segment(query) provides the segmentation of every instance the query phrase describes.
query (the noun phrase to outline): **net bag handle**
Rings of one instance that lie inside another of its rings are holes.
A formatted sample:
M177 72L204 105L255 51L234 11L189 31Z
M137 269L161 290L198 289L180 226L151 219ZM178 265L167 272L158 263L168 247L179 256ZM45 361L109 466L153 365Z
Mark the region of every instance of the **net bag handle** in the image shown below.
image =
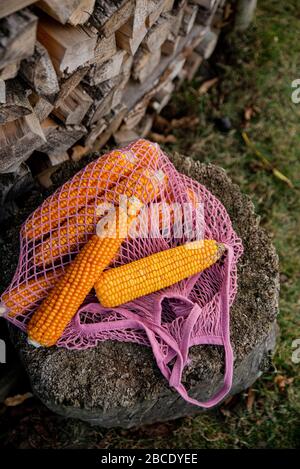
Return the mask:
M221 402L231 389L233 376L233 352L230 340L229 317L230 308L229 303L230 273L233 256L233 250L231 246L225 244L227 251L227 255L225 263L225 273L220 294L222 343L225 351L225 372L223 378L223 384L213 397L206 401L199 401L189 396L186 389L182 383L182 378L183 368L182 363L186 363L188 359L188 352L191 332L201 312L199 305L195 305L187 318L183 329L181 347L182 360L178 361L178 355L174 365L170 379L170 384L188 403L205 408L209 408L214 406Z

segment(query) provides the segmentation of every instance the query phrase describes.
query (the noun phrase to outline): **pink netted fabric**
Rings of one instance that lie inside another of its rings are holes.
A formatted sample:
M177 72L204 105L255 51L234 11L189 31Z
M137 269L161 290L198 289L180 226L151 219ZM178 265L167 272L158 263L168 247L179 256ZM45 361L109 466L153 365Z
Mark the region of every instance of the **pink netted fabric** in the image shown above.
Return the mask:
M116 188L122 184L135 185L140 174L164 174L166 178L152 204L175 203L183 205L190 202L191 192L203 208L202 234L205 239L213 239L226 245L226 253L218 262L203 272L164 289L115 308L105 308L100 305L92 290L67 327L57 346L72 349L85 349L96 346L103 340L114 340L137 343L152 348L158 367L171 386L187 401L198 406L209 407L217 404L229 391L232 383L233 361L229 330L230 308L235 298L237 287L237 262L242 253L242 243L233 230L229 216L221 202L201 184L178 172L168 158L157 145L145 140L138 140L125 148L116 150L93 161L55 192L27 219L20 232L20 254L18 266L11 284L1 298L7 319L25 332L30 317L76 255L95 232L100 215L96 210L100 203L115 200ZM220 390L206 402L200 402L190 397L182 383L182 373L188 361L188 354L190 346L203 344L223 346L225 351L225 365L224 382ZM190 209L187 229L178 238L178 232L172 224L167 234L161 229L153 236L128 237L123 243L117 257L108 268L112 268L195 239L200 236L195 228L198 213L194 203ZM151 221L148 216L140 218L138 223L148 225Z

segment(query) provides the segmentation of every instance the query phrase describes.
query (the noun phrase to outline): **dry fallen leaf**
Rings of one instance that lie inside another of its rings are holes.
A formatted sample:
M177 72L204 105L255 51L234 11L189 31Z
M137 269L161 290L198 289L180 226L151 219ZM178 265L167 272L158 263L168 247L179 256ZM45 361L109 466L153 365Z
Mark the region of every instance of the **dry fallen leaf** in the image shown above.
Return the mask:
M230 3L228 3L225 5L223 17L225 21L226 20L231 16L234 11Z
M198 90L198 93L200 96L206 94L210 88L216 84L220 78L216 77L202 83Z
M184 116L184 117L177 119L172 119L170 123L171 128L175 129L180 128L188 128L195 127L199 122L199 118L195 116Z
M281 172L278 169L274 168L272 170L274 176L284 182L291 188L293 188L294 187L292 182Z
M21 394L16 395L11 397L9 397L4 400L4 404L8 407L12 407L17 406L21 404L26 400L34 396L33 395L33 394L29 392L26 393L21 395Z
M286 386L288 386L293 383L294 379L295 378L289 378L285 376L281 375L277 375L274 380L275 384L277 384L278 387L281 392L282 392L285 390Z
M253 108L251 107L247 107L244 111L244 118L246 121L250 121L253 116L255 113Z
M159 143L176 143L177 140L175 136L171 134L167 135L164 135L153 132L152 131L149 135L149 138Z
M248 390L246 405L247 409L247 410L250 414L252 411L255 399L255 392L251 386Z

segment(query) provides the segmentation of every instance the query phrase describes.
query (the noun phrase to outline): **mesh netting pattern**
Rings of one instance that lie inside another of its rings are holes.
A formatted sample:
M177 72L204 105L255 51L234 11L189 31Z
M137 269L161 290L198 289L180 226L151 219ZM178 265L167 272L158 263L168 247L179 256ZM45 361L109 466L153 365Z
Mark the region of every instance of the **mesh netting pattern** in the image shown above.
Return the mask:
M153 203L182 204L190 202L189 193L203 205L203 237L224 243L227 249L226 254L215 264L201 273L180 282L168 288L143 297L116 308L103 308L92 291L67 327L57 346L73 349L84 349L97 346L100 341L111 340L132 342L151 347L161 372L169 382L188 402L205 407L213 406L226 395L231 386L233 362L229 333L229 312L237 290L237 262L242 252L242 243L233 230L229 216L221 202L201 184L178 172L158 145L142 139L134 142L125 148L112 151L89 164L61 187L33 212L21 228L19 262L13 280L1 299L7 311L6 318L25 332L30 317L63 273L66 267L94 233L100 217L96 209L100 203L109 201L117 205L118 187L138 187L139 178L144 174L155 174L160 170L166 177L166 183L161 185ZM188 360L189 346L202 344L222 345L225 350L225 374L223 387L208 402L200 402L189 397L181 382L182 371ZM119 254L109 267L110 269L192 240L191 231L195 226L197 213L194 205L190 210L189 230L178 237L172 227L166 237L161 231L151 237L128 237L121 247ZM138 223L148 225L150 221L148 216L140 218Z

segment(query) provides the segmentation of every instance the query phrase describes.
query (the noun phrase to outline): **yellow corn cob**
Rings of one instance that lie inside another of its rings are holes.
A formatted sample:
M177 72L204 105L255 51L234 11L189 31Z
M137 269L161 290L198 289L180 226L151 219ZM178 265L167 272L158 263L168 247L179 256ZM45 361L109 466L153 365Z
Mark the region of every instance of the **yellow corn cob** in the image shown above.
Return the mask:
M59 258L71 252L76 248L77 244L86 241L86 233L93 233L95 230L95 223L98 223L100 217L96 216L95 219L95 206L87 206L79 211L78 214L70 218L68 222L63 225L60 229L56 229L51 235L51 237L38 246L35 251L34 260L34 264L38 267L47 266Z
M32 279L27 282L25 282L4 294L3 293L2 300L5 310L8 310L8 314L10 317L14 317L19 314L23 314L26 310L42 299L50 290L63 273L63 269L58 269L54 272L50 272L39 276L35 279Z
M129 198L133 196L139 199L143 204L147 204L156 198L159 193L159 187L161 183L165 183L166 177L164 173L160 170L155 172L149 169L140 168L135 170L132 174L130 178L123 178L113 191L108 192L106 199L106 201L118 205L121 200L120 196L125 196Z
M23 234L30 238L38 238L48 233L55 228L68 217L76 213L79 209L97 196L101 196L105 189L113 187L120 177L131 174L135 167L140 164L144 166L148 164L155 170L159 154L159 146L142 139L134 143L131 147L129 151L124 152L117 150L111 152L99 160L96 165L92 165L87 168L83 174L83 170L73 177L73 179L65 184L62 191L60 190L47 199L32 215L27 221L23 228ZM144 148L144 153L140 151Z
M98 300L104 307L115 307L169 286L206 269L217 261L224 251L224 245L220 244L213 240L197 240L174 248L168 249L139 260L103 272L94 286Z
M75 249L78 244L86 240L86 233L91 233L95 230L95 226L99 221L101 217L96 215L94 206L88 206L81 209L76 216L70 218L68 223L64 224L61 228L57 229L52 233L51 237L37 247L35 253L34 262L36 266L47 266L60 257L65 255ZM142 168L138 168L130 179L122 179L118 185L107 195L106 202L112 203L118 205L120 201L120 196L125 195L129 198L134 194L139 194L138 199L147 202L147 198L153 193L153 178L165 177L163 173L159 171L156 172Z
M92 236L88 242L68 267L66 272L62 279L57 283L48 296L37 310L31 319L28 326L28 335L31 343L47 346L54 345L62 334L68 324L103 271L111 262L115 258L126 235L121 235L128 232L128 228L137 215L129 212L128 221L123 217L120 209L118 207L117 212L118 227L116 237L113 237L114 233L109 230L105 237L100 237L101 233ZM139 209L143 203L148 203L156 197L159 192L160 178L153 177L153 173L146 182L143 178L143 182L148 188L147 192L144 191L145 187L140 187L137 179L134 189L124 189L124 193L129 197L134 196L133 204L136 205L139 198Z
M68 267L66 272L61 281L57 283L48 296L34 314L28 325L28 334L30 341L46 346L54 345L62 334L65 328L76 312L92 288L95 280L110 263L112 259L118 252L123 239L118 236L115 238L100 238L94 234L75 259Z

